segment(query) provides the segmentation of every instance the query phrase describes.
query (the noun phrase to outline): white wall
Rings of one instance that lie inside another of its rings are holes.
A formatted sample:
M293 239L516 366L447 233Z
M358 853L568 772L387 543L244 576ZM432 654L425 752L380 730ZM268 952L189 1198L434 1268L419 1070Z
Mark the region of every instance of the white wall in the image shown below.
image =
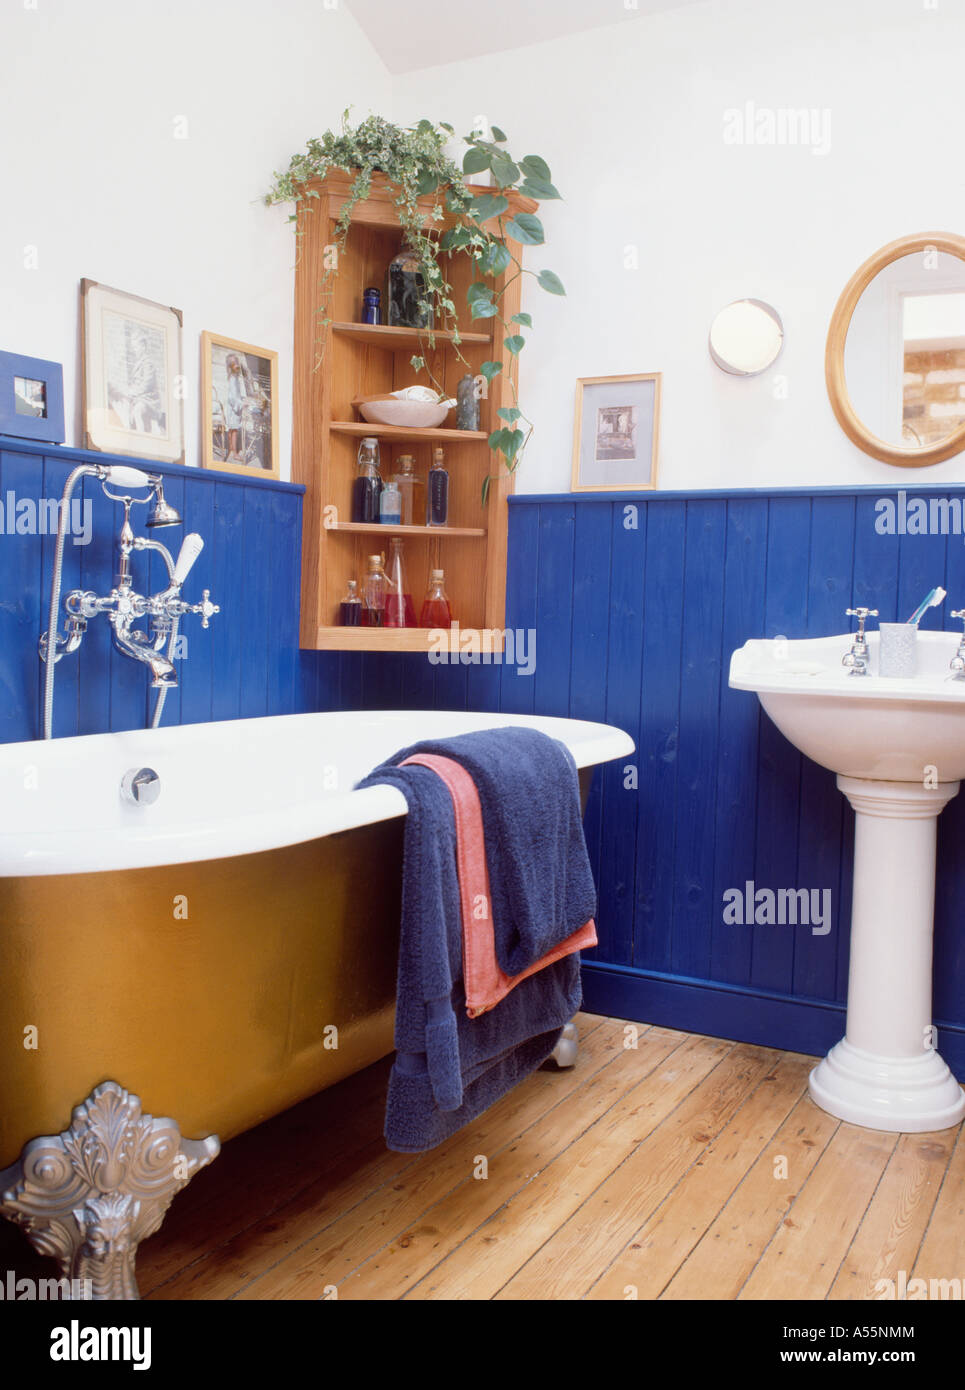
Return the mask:
M205 329L280 351L282 476L289 477L294 241L284 208L266 208L260 200L272 176L309 137L334 124L349 103L386 111L392 102L385 68L343 6L330 10L319 0L36 0L36 8L5 0L0 21L0 349L63 362L68 443L82 444L79 411L79 281L83 276L184 310L184 363L191 390L185 414L187 462L199 462L200 332ZM24 247L36 247L37 269L24 268ZM174 139L178 116L187 117L187 139Z
M523 357L522 396L538 428L518 481L521 491L566 490L570 482L574 380L580 376L659 370L664 373L659 485L683 488L965 480L965 455L928 470L895 470L865 456L847 441L833 420L823 384L824 337L836 296L855 267L885 240L921 229L965 229L965 181L954 149L965 122L965 17L947 0L739 0L710 0L532 47L391 79L341 2L328 9L323 0L35 0L36 10L8 0L0 14L0 348L64 362L69 442L78 443L78 283L82 275L184 309L185 366L197 384L202 328L280 350L282 405L291 402L293 242L284 211L259 202L271 172L352 104L407 120L430 114L465 128L483 111L509 132L513 151L546 155L566 201L545 208L548 242L528 263L555 268L570 291L566 300L527 290L536 327ZM705 349L710 319L722 304L746 294L773 301L785 320L787 345L775 369L763 378L741 381L718 372ZM830 150L724 143L725 112L752 100L758 108L812 108L830 113ZM197 390L186 408L188 459L199 458ZM282 475L289 475L290 411L283 408ZM37 246L39 269L24 269L25 246ZM179 115L188 117L188 140L173 138ZM624 267L628 246L637 247L639 268Z
M520 50L395 78L396 117L407 120L430 112L465 129L483 111L509 134L512 152L544 154L566 202L544 205L548 244L527 262L556 269L569 291L564 301L532 288L525 297L536 326L522 358L521 395L538 428L517 480L521 492L566 490L569 486L575 378L640 371L664 372L659 482L665 488L965 481L965 454L924 471L894 469L863 454L847 441L831 414L822 378L825 335L835 300L852 272L871 252L898 235L927 230L965 231L965 182L955 150L965 119L961 64L965 35L962 5L922 0L715 0ZM743 381L714 368L705 344L715 310L745 294L773 302L786 324L786 349L769 375ZM810 108L830 114L830 149L822 155L803 147L725 144L725 111L752 100L758 108ZM638 247L639 269L624 269L625 247Z

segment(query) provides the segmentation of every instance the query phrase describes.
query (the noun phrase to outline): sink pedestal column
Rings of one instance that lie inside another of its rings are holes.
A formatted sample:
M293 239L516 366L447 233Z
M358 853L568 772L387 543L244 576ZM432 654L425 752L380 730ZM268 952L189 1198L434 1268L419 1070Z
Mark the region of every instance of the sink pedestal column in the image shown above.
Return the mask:
M965 1095L936 1049L932 1023L932 954L936 831L938 814L959 789L959 782L941 783L930 789L915 783L874 781L839 775L836 782L856 811L854 877L846 1035L810 1075L809 1087L812 1098L825 1110L846 1121L878 1130L916 1132L939 1130L956 1125L965 1117Z

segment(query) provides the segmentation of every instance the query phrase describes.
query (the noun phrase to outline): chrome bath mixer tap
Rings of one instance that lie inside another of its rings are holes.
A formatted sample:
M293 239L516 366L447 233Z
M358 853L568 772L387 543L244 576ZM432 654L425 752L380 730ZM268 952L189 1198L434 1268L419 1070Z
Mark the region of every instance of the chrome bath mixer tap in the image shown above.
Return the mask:
M158 726L167 690L177 685L177 672L174 662L180 619L187 614L200 614L204 629L220 608L211 602L209 589L203 591L201 603L191 604L181 598L181 589L205 542L196 532L185 536L176 560L162 543L152 538L136 536L130 521L132 505L154 503L146 524L149 530L183 524L180 515L164 499L162 478L125 466L82 465L71 473L62 498L51 590L49 629L39 638L40 657L47 664L44 703L44 738L52 737L53 669L62 656L76 651L85 636L88 621L102 613L107 615L115 648L122 654L147 666L151 676L151 688L158 690L151 726ZM114 588L104 596L90 590L76 589L65 595L66 635L57 635L65 525L70 496L78 479L86 474L99 478L106 496L123 506L124 516L117 542L118 565ZM169 584L151 597L140 594L133 587L131 561L133 551L155 550L164 560ZM111 491L109 484L121 488L150 488L145 498ZM48 660L51 631L56 639L54 661ZM133 625L143 618L150 618L150 632Z

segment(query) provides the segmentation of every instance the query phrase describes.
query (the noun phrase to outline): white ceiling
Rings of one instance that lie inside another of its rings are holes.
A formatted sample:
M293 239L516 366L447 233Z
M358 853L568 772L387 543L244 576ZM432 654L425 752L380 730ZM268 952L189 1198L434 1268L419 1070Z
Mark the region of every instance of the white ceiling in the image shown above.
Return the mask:
M623 0L483 0L355 0L346 0L347 6L391 73L401 73L492 53L503 52L565 35L631 20L643 14L681 7L696 0L634 0L632 8Z

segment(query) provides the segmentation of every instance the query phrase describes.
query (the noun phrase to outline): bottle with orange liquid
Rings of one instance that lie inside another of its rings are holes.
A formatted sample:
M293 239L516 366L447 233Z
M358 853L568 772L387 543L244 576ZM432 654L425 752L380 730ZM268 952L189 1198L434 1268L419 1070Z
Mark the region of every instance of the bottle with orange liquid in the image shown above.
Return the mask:
M386 588L384 612L384 627L417 627L414 604L408 587L402 539L396 536L390 540L390 552L386 576Z
M431 570L426 596L422 605L419 625L423 628L449 628L452 620L450 605L445 590L443 569Z

